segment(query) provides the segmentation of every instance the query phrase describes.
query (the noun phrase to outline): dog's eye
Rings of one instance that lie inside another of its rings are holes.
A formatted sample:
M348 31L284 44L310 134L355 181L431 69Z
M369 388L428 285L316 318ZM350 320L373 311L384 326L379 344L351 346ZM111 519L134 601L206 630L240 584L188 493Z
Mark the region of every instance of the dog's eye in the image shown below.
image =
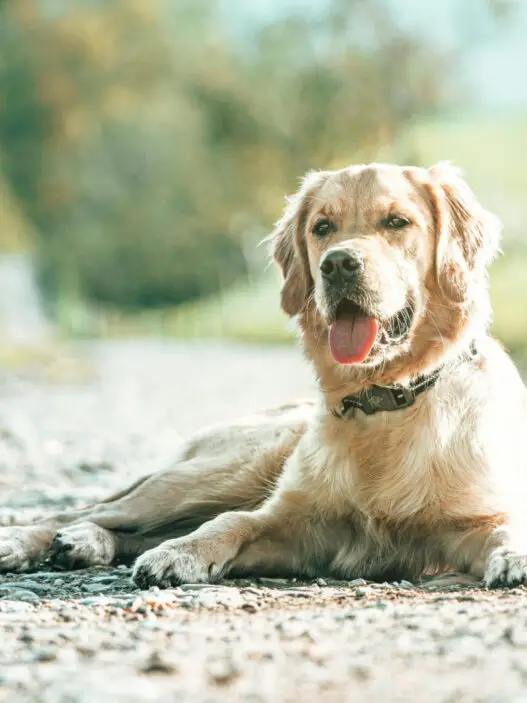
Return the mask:
M386 228L395 230L399 230L404 228L410 225L410 221L403 217L399 217L394 215L390 215L383 221L382 225Z
M314 225L312 229L313 234L318 237L323 238L336 231L337 227L335 223L328 218L324 217L319 219Z

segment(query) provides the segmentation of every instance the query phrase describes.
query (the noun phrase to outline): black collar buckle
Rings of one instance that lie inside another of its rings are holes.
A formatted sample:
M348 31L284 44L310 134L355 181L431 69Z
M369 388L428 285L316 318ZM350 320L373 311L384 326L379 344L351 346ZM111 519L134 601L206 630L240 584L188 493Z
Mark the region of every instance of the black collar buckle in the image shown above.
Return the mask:
M410 407L415 401L415 395L410 389L402 386L392 387L374 386L366 392L361 395L361 408L366 415L372 415L380 411L387 411L403 409Z

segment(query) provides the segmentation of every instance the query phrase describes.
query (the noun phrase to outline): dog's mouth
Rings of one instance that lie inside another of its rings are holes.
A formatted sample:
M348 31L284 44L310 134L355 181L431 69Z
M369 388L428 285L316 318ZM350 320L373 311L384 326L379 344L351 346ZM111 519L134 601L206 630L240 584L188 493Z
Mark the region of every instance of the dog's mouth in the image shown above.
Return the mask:
M331 353L337 364L358 364L364 362L370 355L375 346L385 347L398 345L405 341L411 330L414 317L414 307L409 303L388 320L379 320L367 312L356 303L348 299L343 299L338 305L329 328L328 340Z

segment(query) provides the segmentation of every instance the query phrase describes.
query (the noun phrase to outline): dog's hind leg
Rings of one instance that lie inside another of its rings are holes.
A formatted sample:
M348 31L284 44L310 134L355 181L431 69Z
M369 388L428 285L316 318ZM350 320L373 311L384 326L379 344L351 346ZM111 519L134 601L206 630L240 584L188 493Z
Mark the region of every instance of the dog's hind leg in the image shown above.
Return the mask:
M275 411L253 421L247 420L239 425L209 430L191 440L182 451L181 460L168 470L153 474L137 481L128 488L89 508L64 512L31 525L0 528L0 571L30 570L48 555L57 565L70 567L106 563L121 559L129 560L167 539L187 534L224 511L256 508L271 490L287 456L291 453L304 431L313 406L306 404Z

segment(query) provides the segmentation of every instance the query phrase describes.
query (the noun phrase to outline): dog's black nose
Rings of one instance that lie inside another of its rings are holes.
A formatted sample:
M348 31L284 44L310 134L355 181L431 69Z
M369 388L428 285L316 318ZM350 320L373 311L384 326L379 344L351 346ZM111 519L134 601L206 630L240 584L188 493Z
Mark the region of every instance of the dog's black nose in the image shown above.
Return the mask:
M325 281L334 285L340 283L348 283L352 282L363 267L363 262L358 254L347 250L337 249L328 252L323 258L320 264L321 273Z

